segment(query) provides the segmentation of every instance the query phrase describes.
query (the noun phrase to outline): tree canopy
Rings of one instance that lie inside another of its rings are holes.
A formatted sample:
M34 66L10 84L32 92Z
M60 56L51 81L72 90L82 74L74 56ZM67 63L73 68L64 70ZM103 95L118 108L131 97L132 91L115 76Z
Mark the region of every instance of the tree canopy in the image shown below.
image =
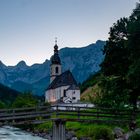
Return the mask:
M140 3L137 3L136 7L128 18L122 18L120 19L115 23L113 25L110 29L109 35L110 35L108 40L104 49L105 58L102 64L101 65L101 71L104 77L101 82L100 85L101 86L103 95L101 100L102 104L105 104L109 106L112 105L116 106L115 105L119 106L123 104L125 105L129 102L133 104L136 108L136 104L138 97L139 95L140 97Z

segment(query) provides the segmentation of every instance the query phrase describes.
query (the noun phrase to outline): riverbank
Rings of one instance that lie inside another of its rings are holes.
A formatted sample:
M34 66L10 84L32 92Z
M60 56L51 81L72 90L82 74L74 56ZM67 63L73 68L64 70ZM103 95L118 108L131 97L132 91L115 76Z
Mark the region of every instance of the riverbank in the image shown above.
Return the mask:
M48 140L51 140L52 136L52 132L51 131L47 132L44 130L45 131L40 130L42 131L36 130L26 129L28 130L24 130L30 133L31 135L41 137Z
M26 131L30 133L31 135L41 137L48 140L52 140L52 131L47 132L44 130L45 131L33 130L27 129ZM67 131L66 129L66 139L69 140L78 140L78 137L77 139L76 135L74 131ZM85 140L89 140L87 139L82 139Z
M130 130L129 130L128 126L124 126L122 123L122 126L108 125L90 124L84 124L76 122L74 123L67 123L66 126L66 140L98 140L99 138L105 140L130 140L130 137L139 137L140 140L140 126L137 126L134 131ZM34 136L38 136L43 138L46 139L51 140L52 136L52 127L51 129L52 124L45 123L47 124L42 124L37 126L32 129L26 129L26 131L30 133Z

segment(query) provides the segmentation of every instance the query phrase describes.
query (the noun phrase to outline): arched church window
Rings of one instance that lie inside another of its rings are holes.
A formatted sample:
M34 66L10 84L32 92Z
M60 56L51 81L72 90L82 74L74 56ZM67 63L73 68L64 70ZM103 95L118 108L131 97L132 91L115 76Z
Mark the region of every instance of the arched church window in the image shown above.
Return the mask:
M58 74L58 70L59 70L57 66L55 69L56 74L57 72Z

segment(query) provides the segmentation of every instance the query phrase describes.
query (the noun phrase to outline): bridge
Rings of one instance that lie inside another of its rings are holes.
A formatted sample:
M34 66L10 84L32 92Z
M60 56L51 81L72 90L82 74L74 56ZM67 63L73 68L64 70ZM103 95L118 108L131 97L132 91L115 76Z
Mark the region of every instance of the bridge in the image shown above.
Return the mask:
M134 122L138 114L140 114L140 111L128 110L119 110L108 108L83 107L67 106L60 106L55 105L51 106L42 106L26 108L5 109L0 109L0 125L10 125L15 126L25 124L23 125L30 124L38 124L43 123L47 121L53 121L53 133L52 140L65 140L65 126L66 122L71 122L100 123L123 124L122 123L128 124L132 127L134 127L133 121Z

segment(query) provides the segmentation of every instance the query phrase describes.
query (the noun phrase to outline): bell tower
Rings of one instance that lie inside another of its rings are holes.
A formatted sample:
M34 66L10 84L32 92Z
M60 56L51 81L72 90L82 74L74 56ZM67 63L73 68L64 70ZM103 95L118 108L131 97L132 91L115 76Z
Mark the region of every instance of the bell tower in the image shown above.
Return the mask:
M50 73L50 84L56 77L56 76L60 75L62 70L61 67L61 62L58 52L57 37L55 40L54 50L54 54L51 58Z

